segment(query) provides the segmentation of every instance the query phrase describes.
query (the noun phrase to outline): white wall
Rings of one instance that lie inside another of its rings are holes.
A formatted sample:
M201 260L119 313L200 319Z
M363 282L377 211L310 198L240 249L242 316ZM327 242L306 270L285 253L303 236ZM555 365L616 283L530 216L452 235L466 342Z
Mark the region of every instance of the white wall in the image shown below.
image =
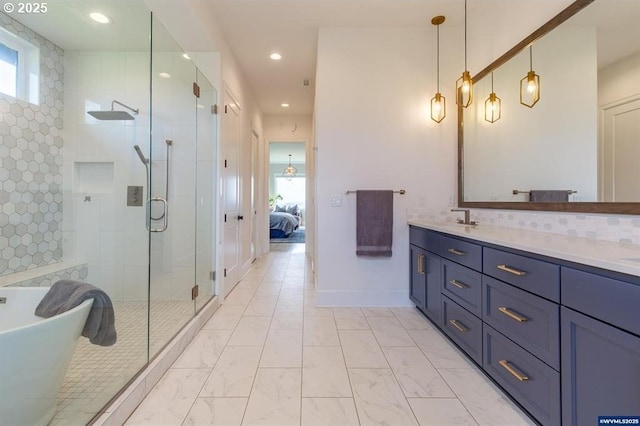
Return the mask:
M631 96L640 94L640 78L637 77L640 75L640 53L626 58L603 69L598 71L598 105L602 106L628 98Z
M437 125L429 119L427 107L435 91L432 71L434 56L431 43L432 34L429 28L322 28L319 35L315 114L317 199L317 305L348 306L389 306L408 305L409 242L406 212L409 207L434 208L447 206L455 193L456 169L456 125L452 108L442 125ZM354 195L345 195L345 191L359 189L406 189L406 195L394 195L393 257L376 259L355 256L356 199ZM334 196L342 198L342 207L330 207L330 199ZM450 69L450 63L445 59L442 65ZM441 88L446 96L451 96L447 88Z
M571 198L576 201L597 201L597 57L595 28L569 27L556 30L533 45L533 69L540 75L541 97L532 109L519 104L519 83L530 68L528 48L494 71L494 90L502 100L502 118L493 124L484 120L484 103L491 91L491 74L474 84L474 103L464 111L465 137L464 143L465 169L464 195L466 201L528 201L528 194L513 195L512 190L549 189L578 191Z

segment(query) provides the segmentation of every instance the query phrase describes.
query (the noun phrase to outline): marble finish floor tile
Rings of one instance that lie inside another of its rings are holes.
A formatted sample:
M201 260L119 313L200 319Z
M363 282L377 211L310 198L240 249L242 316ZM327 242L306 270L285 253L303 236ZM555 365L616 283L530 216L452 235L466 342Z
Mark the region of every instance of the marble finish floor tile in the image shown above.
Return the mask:
M329 316L309 317L304 317L304 327L303 342L305 346L339 346L340 342L338 337L338 333L333 315Z
M352 330L368 330L369 326L360 308L333 308L334 316L337 328L345 330L351 329Z
M368 425L383 426L388 425L401 426L418 424L408 403L396 381L390 369L348 369L353 389L355 402L361 425Z
M340 340L345 358L347 368L390 368L384 356L380 347L376 341L372 332L368 330L339 330Z
M453 426L477 426L478 424L457 398L409 398L408 401L420 425L421 426L436 426L440 425Z
M389 308L373 307L369 307L371 308L361 308L363 313L366 317L370 317L374 316L376 317L380 316L385 317L394 317L394 315L391 309Z
M245 426L261 425L266 426L278 425L283 426L299 426L301 416L300 410L301 398L301 369L290 369L260 368L257 373L243 422Z
M456 396L438 372L432 365L421 350L416 347L384 347L382 350L404 393L407 398L455 398Z
M531 426L536 425L520 410L487 378L480 372L474 369L443 369L438 371L458 397L461 402L480 425L494 425Z
M302 398L302 411L301 426L360 426L353 399L352 398Z
M220 425L221 426L241 426L244 414L247 404L248 398L197 398L194 403L185 420L182 424L186 426Z
M213 330L203 329L198 334L186 348L173 365L172 368L213 368L224 348L231 334L232 330Z
M252 346L246 347L226 347L212 371L200 393L200 397L248 397L250 393L262 351L262 347Z
M191 407L206 379L209 371L205 369L170 369L168 371L127 421L125 425L147 425L151 426L162 425L181 424Z
M235 329L243 314L246 308L245 306L229 305L222 305L202 328L205 329L230 330Z
M367 320L380 346L415 346L416 344L411 337L396 318L388 317L369 317Z
M302 367L302 330L294 329L293 330L287 329L277 330L279 329L271 329L268 334L263 351L259 366L262 367L298 368Z
M229 346L262 346L266 338L270 323L271 317L269 316L243 316L240 320L229 340L227 344Z
M323 346L305 346L303 354L302 387L302 393L303 397L352 397L352 393L348 375L342 351L340 347Z
M402 325L405 329L409 330L428 329L433 327L429 321L415 308L391 308L394 315Z
M408 330L408 332L435 368L478 368L470 361L443 335L438 331L434 329L425 329L421 330Z

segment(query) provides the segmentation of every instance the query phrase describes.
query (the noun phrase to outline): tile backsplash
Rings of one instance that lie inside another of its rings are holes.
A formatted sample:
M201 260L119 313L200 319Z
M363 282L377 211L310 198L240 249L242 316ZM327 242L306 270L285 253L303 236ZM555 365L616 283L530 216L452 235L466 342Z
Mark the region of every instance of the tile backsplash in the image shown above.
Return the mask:
M595 239L620 242L640 245L640 216L626 215L570 214L561 214L553 212L514 211L506 210L471 209L471 219L483 224L536 231ZM451 212L450 208L438 210L422 210L414 209L407 212L408 219L415 219L439 221L455 221L462 213Z

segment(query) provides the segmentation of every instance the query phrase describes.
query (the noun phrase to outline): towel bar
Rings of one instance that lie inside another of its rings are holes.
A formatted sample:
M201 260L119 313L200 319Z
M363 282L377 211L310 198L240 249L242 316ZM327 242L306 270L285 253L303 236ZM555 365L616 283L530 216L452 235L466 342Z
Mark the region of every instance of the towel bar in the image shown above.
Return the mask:
M530 191L524 191L515 189L511 192L515 195L523 193L530 193ZM575 190L567 190L565 191L569 194L573 194L579 192Z
M394 190L393 193L398 193L402 195L403 195L407 192L406 191L402 189L400 190ZM344 193L347 194L357 193L359 191L357 190L348 190Z

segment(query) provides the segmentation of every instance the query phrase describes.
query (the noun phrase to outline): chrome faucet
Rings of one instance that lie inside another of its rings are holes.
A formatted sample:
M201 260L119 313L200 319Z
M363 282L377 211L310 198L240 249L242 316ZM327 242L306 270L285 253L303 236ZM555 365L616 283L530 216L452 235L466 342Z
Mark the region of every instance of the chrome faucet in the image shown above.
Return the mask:
M456 219L458 224L473 225L477 225L479 223L476 221L471 221L470 218L470 210L468 209L451 209L452 212L464 212L464 220L460 219Z

